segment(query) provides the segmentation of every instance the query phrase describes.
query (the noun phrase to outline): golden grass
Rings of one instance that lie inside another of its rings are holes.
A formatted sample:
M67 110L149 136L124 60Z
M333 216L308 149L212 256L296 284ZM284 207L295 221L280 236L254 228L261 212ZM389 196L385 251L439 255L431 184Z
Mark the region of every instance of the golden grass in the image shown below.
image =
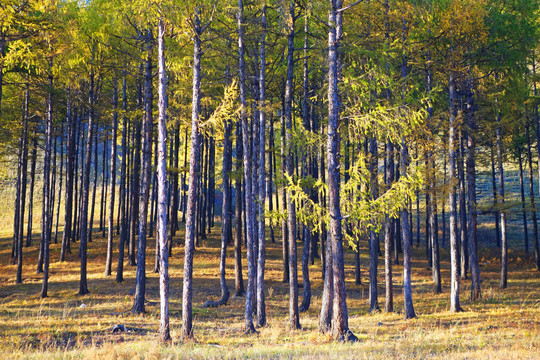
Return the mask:
M354 344L337 343L317 331L322 286L320 260L310 267L313 295L310 311L301 315L302 331L288 331L288 286L281 282L281 243L268 243L266 279L268 326L259 330L259 335L243 335L243 298L231 298L228 305L217 309L203 308L204 301L219 297L219 228L215 228L195 254L194 285L194 342L180 343L183 248L177 243L183 239L183 231L179 232L171 261L171 328L173 341L170 346L162 346L156 341L159 324L158 276L153 272L154 238L148 240L147 273L147 315L132 315L128 313L134 297L129 293L134 289L135 267L125 266L125 283L117 284L114 276L104 277L105 239L96 233L89 247L89 296L77 296L79 276L78 243L72 246L73 252L65 263L59 263L59 244L51 244L51 273L48 299L40 299L41 276L35 273L37 254L37 241L24 252L23 285L14 284L16 267L10 262L11 239L6 231L0 238L0 349L4 358L70 359L88 358L92 359L239 358L426 359L540 359L540 276L530 259L518 251L510 253L509 286L507 290L498 290L499 263L497 250L482 249L481 260L483 298L474 304L468 301L469 279L462 282L462 305L466 311L458 314L449 313L449 275L448 252L442 248L444 294L434 294L423 248L414 248L413 291L417 319L405 320L402 315L401 266L394 267L396 313L368 315L367 244L362 244L362 286L354 285L354 263L352 251L347 250L346 267L350 328L361 340ZM234 285L233 251L229 247L227 268L228 284L232 292ZM384 303L383 260L379 260L379 300L382 308ZM123 324L132 331L117 335L110 332L114 324Z

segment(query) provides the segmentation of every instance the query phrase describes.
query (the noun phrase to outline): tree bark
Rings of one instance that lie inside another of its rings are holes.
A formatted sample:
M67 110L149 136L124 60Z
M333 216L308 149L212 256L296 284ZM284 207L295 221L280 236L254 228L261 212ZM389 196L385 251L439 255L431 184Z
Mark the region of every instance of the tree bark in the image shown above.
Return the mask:
M448 170L449 197L450 231L450 241L451 281L450 312L458 312L462 311L459 300L459 284L460 280L459 275L459 265L457 223L457 213L456 194L455 189L457 181L456 176L456 150L455 152L456 143L455 139L456 125L457 101L456 88L453 71L449 77L449 110L450 114L449 121L449 139L448 143L449 147Z
M116 187L116 174L117 142L118 120L118 114L117 110L118 102L118 83L116 73L115 75L113 85L113 108L112 131L111 147L110 168L110 189L111 187L109 202L107 245L107 255L105 267L105 275L110 276L112 272L111 270L112 266L113 246L114 224L113 226Z
M526 128L527 144L527 153L529 172L529 193L531 206L532 210L531 212L533 227L533 232L534 240L533 244L534 246L534 250L535 262L537 270L540 270L540 260L539 249L538 234L538 230L535 199L533 181L534 183L533 170L532 159L531 144L531 140L529 127L528 123Z
M332 334L334 338L343 341L357 341L356 336L349 330L346 300L344 264L342 237L340 202L339 193L339 155L340 139L338 130L339 124L339 105L338 82L339 74L338 49L342 31L342 13L336 11L342 7L342 0L330 0L329 22L330 26L328 36L328 82L328 114L329 118L327 131L327 159L329 204L330 226L329 224L330 236L328 244L331 250L331 256L333 283L333 289Z
M139 205L138 213L139 215L138 227L136 284L133 308L131 312L137 314L145 312L146 276L146 247L148 212L148 204L150 196L151 170L152 149L153 121L152 63L153 37L151 30L147 30L146 39L146 45L147 57L145 65L144 86L144 108L145 112L144 116L142 134L142 143L141 148L142 152L141 165L142 163Z
M501 248L501 275L499 287L503 289L507 287L507 279L508 261L507 257L508 251L508 247L506 231L506 211L502 210L500 214ZM497 128L496 133L497 141L496 145L497 151L498 175L498 201L504 206L505 201L504 178L502 144L502 140L500 120L500 113L497 116Z
M287 149L286 160L286 164L287 176L291 178L294 176L294 164L292 134L293 129L292 124L293 72L294 62L295 10L294 1L290 1L289 9L288 30L287 72L285 88L285 105L286 145ZM287 190L287 220L289 247L289 291L289 325L291 330L297 329L301 328L299 319L298 296L297 256L296 235L296 210L292 198L294 195L291 190Z
M262 28L260 48L259 101L259 119L254 120L259 120L259 134L255 134L258 138L259 146L258 181L258 213L259 217L258 222L258 250L257 273L257 294L256 298L257 308L257 327L265 326L267 322L266 317L264 273L265 269L266 246L265 229L265 198L266 194L265 153L266 108L266 55L265 57L267 19L266 21L266 5L263 5L261 17L261 24Z
M182 307L182 325L181 336L184 340L193 338L192 313L193 279L192 281L195 232L195 205L196 199L195 195L199 165L197 161L199 157L199 140L200 142L199 129L200 95L201 73L201 28L198 8L196 8L193 22L194 26L194 49L192 107L191 120L192 118L191 141L191 150L189 168L189 181L185 238L185 250Z
M50 173L51 152L52 134L53 108L53 86L52 63L52 58L49 59L48 92L47 114L46 129L46 137L44 163L43 174L43 188L42 221L41 228L42 234L43 258L43 280L41 292L41 298L44 298L48 296L49 262L49 251L50 239L49 224L51 221L51 215L49 211L50 207L49 201Z
M123 96L122 105L123 114L122 137L122 156L120 178L120 201L119 205L120 221L119 220L120 227L119 248L117 268L116 281L119 283L124 281L123 276L124 254L125 244L127 240L128 232L127 216L128 212L127 199L128 196L126 183L127 175L127 160L128 155L127 142L129 121L126 115L127 107L127 87L126 70L125 67L123 71L122 88L122 98Z
M166 137L167 133L166 124L166 110L165 106L166 82L165 65L164 42L164 20L160 18L158 24L158 57L159 79L158 91L159 97L158 107L159 109L158 132L158 153L157 174L158 196L158 213L157 236L159 240L160 260L159 272L160 296L160 326L159 337L161 342L165 342L170 341L169 316L169 286L168 263L167 234L167 228L166 205L167 201L166 194Z

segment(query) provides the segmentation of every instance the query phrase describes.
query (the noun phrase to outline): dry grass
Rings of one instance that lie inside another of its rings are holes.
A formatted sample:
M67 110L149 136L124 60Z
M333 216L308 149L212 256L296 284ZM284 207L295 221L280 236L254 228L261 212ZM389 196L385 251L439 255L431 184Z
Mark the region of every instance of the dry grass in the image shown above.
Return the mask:
M149 240L148 262L147 315L132 315L128 313L134 297L130 294L134 287L135 268L126 266L125 283L117 284L114 277L104 277L105 240L96 233L94 242L89 245L89 296L78 296L79 267L76 243L66 262L59 264L59 244L51 244L50 298L40 299L41 276L35 273L37 254L37 239L31 248L25 248L23 285L15 285L15 267L10 260L11 239L5 231L0 237L0 348L6 358L93 358L97 359L168 358L269 358L440 359L533 359L540 358L540 274L533 270L532 260L520 252L510 252L509 287L505 290L498 290L499 263L497 249L482 249L481 263L483 300L473 303L468 302L469 280L462 282L462 305L467 311L457 314L448 313L449 270L447 250L442 249L443 268L442 273L444 294L434 294L422 246L414 249L413 288L417 319L404 321L402 313L401 279L402 267L395 267L395 308L397 313L368 315L367 269L362 268L364 285L354 286L354 262L351 250L347 252L346 265L350 327L361 341L354 344L337 343L317 332L317 325L322 286L319 261L310 267L314 297L309 311L301 315L302 331L288 331L288 287L281 282L281 245L269 243L266 278L268 319L270 325L261 329L258 335L247 336L242 333L244 298L232 298L227 305L218 309L203 308L203 302L219 297L218 258L219 228L215 229L196 251L194 277L194 324L195 342L183 344L178 341L181 324L181 296L183 247L176 243L171 261L171 314L172 346L160 346L155 339L159 325L159 300L157 274L153 274L153 239ZM229 248L227 270L229 287L234 288L232 252ZM132 331L119 335L111 334L114 324L123 324ZM361 264L367 265L367 251L363 243ZM384 303L384 283L379 287L380 303ZM379 274L383 275L383 262L381 257ZM178 239L183 239L183 232L179 232Z

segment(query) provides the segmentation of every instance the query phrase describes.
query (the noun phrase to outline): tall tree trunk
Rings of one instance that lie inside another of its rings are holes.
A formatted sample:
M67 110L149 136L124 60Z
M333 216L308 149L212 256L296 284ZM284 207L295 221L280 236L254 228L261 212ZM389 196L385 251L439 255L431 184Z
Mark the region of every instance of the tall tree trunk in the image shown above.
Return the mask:
M457 104L456 86L453 72L451 71L449 79L449 109L450 113L449 122L449 130L448 143L449 147L448 168L449 171L447 183L450 185L449 192L450 235L450 243L451 279L450 312L458 312L462 311L459 300L459 281L460 283L459 272L458 238L457 229L457 214L456 193L455 189L457 181L456 176L456 153L455 148L457 144L455 140Z
M495 160L494 148L492 142L490 145L491 175L493 195L493 205L495 216L496 239L495 240L496 245L499 247L501 246L501 241L500 218L500 213L498 203L499 201L497 191L496 175Z
M160 250L159 282L160 286L160 328L159 335L160 341L165 342L170 340L169 319L169 286L168 263L167 235L166 198L166 137L167 133L166 126L166 110L165 106L166 82L165 65L164 42L164 23L161 17L158 23L158 53L159 83L158 87L159 99L158 106L159 110L158 133L158 155L157 173L158 195L158 212L157 237L159 238Z
M199 16L199 9L196 8L193 22L195 34L193 38L194 44L193 82L192 103L192 111L191 148L189 168L189 184L187 206L187 211L185 237L185 250L182 305L182 326L181 335L182 339L193 339L192 314L192 308L193 284L192 280L194 247L195 235L195 219L196 215L195 210L197 177L199 165L197 161L199 157L199 140L200 142L199 129L200 95L201 73L201 28Z
M460 275L462 279L467 279L468 263L469 258L468 253L467 221L466 206L465 181L463 162L465 157L463 147L463 140L462 131L460 131L458 139L459 153L459 162L457 167L459 179L459 205L460 237Z
M122 156L120 178L120 201L119 206L120 220L119 222L120 226L119 249L117 267L116 281L120 283L124 281L123 276L124 254L125 243L126 243L128 234L127 213L127 188L126 184L127 174L127 158L128 154L127 143L129 121L126 115L127 107L127 86L126 71L125 67L123 71L122 88L123 103L122 106L123 113L122 134Z
M113 85L113 109L112 130L110 166L110 189L111 187L109 202L107 245L107 255L105 267L105 275L110 276L112 272L113 241L114 227L113 223L114 217L114 212L116 188L116 174L117 142L118 120L118 113L117 109L118 103L118 84L117 75L115 74Z
M260 48L259 101L259 118L253 121L259 121L259 134L256 134L259 145L258 180L258 243L257 282L256 298L257 308L257 326L261 327L266 325L266 312L264 286L265 259L266 255L265 220L265 199L266 193L265 154L266 108L266 55L265 57L267 19L266 21L266 5L263 6L261 17L261 24L262 28Z
M20 204L17 233L17 268L16 283L18 284L22 283L23 246L24 234L24 217L26 201L27 173L28 138L28 126L29 86L27 82L25 90L23 104L22 126L23 130L21 136L21 141L22 155L19 159L18 169L20 167L20 175L21 179L20 184Z
M49 262L49 254L50 236L49 225L52 220L51 218L50 209L49 198L51 154L52 139L53 105L53 86L52 63L52 58L49 58L48 95L46 129L45 155L44 157L43 180L43 188L42 221L41 225L43 254L43 280L41 292L41 298L44 298L48 296Z
M152 64L153 36L151 30L147 30L146 39L146 45L147 57L145 65L144 88L144 108L145 112L144 116L142 134L142 147L140 196L138 214L139 212L137 251L137 260L136 283L134 301L132 313L138 314L145 312L146 276L146 244L147 232L148 210L148 204L150 196L151 168L152 151L153 119Z
M292 124L293 72L294 60L295 10L294 1L290 1L288 25L288 41L287 64L287 72L285 88L285 109L284 113L285 117L287 150L286 161L287 176L291 178L294 176L294 162L292 144L292 131L293 129ZM287 190L287 213L288 217L287 222L288 229L289 251L289 325L291 330L300 329L298 301L297 251L296 240L296 210L292 198L294 195L291 190Z
M338 130L339 124L339 99L338 88L339 70L338 51L342 30L342 12L336 12L342 5L342 0L330 0L329 24L331 24L328 35L328 79L329 83L328 90L328 106L327 158L330 229L330 237L327 245L331 250L331 256L333 283L333 289L332 334L335 339L346 341L357 341L356 336L349 330L346 300L344 262L341 221L339 190L339 157L340 139Z
M289 269L289 235L287 223L287 219L283 218L281 222L282 242L283 277L282 280L283 283L289 283L290 278ZM283 81L282 86L282 104L281 129L280 150L282 179L285 179L287 158L286 155L286 145L285 134L286 132L284 110L285 106L285 100L284 91L285 87ZM286 187L284 183L282 189L282 194L283 210L287 209L286 199L287 199Z
M540 257L539 252L538 231L535 199L534 192L534 188L533 181L534 183L533 170L532 159L531 144L531 140L529 127L528 123L526 128L527 144L527 154L529 170L529 193L531 206L532 210L531 212L533 227L533 232L534 240L533 244L534 246L534 250L535 262L537 270L540 270Z
M499 287L503 289L507 287L507 278L508 262L507 257L508 251L508 247L506 231L506 211L502 210L500 213L501 246L501 275ZM505 201L504 178L502 140L500 120L500 113L497 116L497 126L496 133L497 141L496 145L497 151L498 175L498 201L504 206Z
M251 189L252 185L251 152L249 144L250 132L246 111L245 76L244 41L244 28L243 1L239 0L237 17L238 25L239 74L239 82L241 111L240 120L242 124L243 158L243 162L245 193L245 231L247 240L248 283L245 306L245 332L250 333L255 332L253 322L253 318L255 295L255 276L256 272L255 263L255 252L253 235L254 220L253 213L254 209L252 205L252 193Z
M378 301L378 294L377 287L378 283L377 276L379 244L378 243L378 236L374 231L370 231L369 236L369 249L370 271L369 270L370 277L369 296L370 308L369 313L380 312ZM371 177L370 183L371 183L370 195L373 200L378 197L377 169L378 165L378 160L377 141L373 136L369 141L370 163L369 165Z
M96 125L94 140L94 175L93 184L92 201L90 215L89 225L88 242L92 242L93 228L94 224L95 204L97 186L98 164L98 132L99 128Z
M58 234L59 220L61 200L63 182L64 154L64 128L63 123L61 127L60 148L60 164L59 185L58 198L56 214L55 228L55 232L54 243L57 244L58 242Z
M87 285L87 253L88 227L88 206L89 198L90 176L91 157L92 153L91 149L93 136L95 115L94 103L95 99L94 88L94 70L92 65L90 75L89 104L89 110L88 127L85 148L86 155L84 159L83 176L83 180L81 186L82 205L81 210L81 220L80 227L81 231L80 240L80 257L81 261L80 274L80 282L79 295L84 295L89 293Z
M29 247L31 244L32 236L33 214L33 198L35 186L35 175L37 156L37 146L38 148L37 139L38 139L37 132L37 128L34 133L32 144L32 153L31 158L32 160L30 174L30 187L29 191L28 212L28 219L26 243L26 247Z
M311 286L309 272L310 249L312 246L312 233L311 228L304 224L302 227L303 247L302 256L302 269L303 291L303 300L299 308L299 312L304 312L309 309L311 301ZM308 55L308 49L309 45L308 41L309 21L307 13L304 18L304 44L303 53L304 57L303 68L303 85L302 108L302 117L304 129L307 131L311 131L309 109L309 78ZM302 177L304 178L308 176L309 171L307 155L303 151L302 158ZM311 199L313 190L309 189L309 194Z
M241 176L238 175L235 180L235 235L234 239L235 269L235 297L245 296L245 292L242 271L242 230L243 226L242 211L243 206L242 195L242 183ZM236 128L236 166L235 166L237 174L241 174L242 168L243 151L241 121L238 121Z
M393 283L392 260L392 253L391 255L393 232L393 222L388 215L385 216L384 231L385 248L384 252L385 256L385 312L394 312L393 303ZM392 142L388 140L386 148L386 158L385 181L387 190L391 188L394 178L394 155L393 157L394 147Z
M130 215L128 247L128 264L131 266L136 266L135 254L136 242L138 231L140 196L141 160L141 119L135 119L134 128L134 149L132 161L133 164L131 174L131 182L130 187L131 191L130 196L131 197L130 204ZM139 86L139 90L138 103L139 107L143 108L142 91L140 83Z
M477 211L476 186L475 141L473 132L476 128L474 121L473 113L474 109L472 101L472 88L467 105L469 112L468 116L469 120L469 130L467 133L467 145L468 149L467 158L467 186L468 208L467 214L468 218L468 236L471 278L471 301L478 300L481 296L480 272L478 260L477 233Z
M101 188L102 188L100 204L100 222L99 229L102 233L102 237L105 238L105 228L106 206L106 202L108 190L107 167L108 138L108 129L105 125L104 129L102 161L102 184Z
M525 200L524 178L523 177L523 168L522 149L520 144L517 149L518 153L519 177L520 185L521 205L522 209L523 229L526 253L528 254L529 240L528 228L527 219L527 214Z

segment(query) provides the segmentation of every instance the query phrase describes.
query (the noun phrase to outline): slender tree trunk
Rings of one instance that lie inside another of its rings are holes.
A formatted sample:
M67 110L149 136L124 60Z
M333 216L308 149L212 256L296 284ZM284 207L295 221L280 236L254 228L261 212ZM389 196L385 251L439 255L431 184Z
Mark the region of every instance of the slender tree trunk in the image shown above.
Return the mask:
M261 24L262 28L260 48L259 101L259 119L254 119L259 121L259 134L255 134L258 138L259 146L258 181L258 211L259 215L258 222L258 251L257 274L257 294L256 298L257 308L257 326L260 327L267 325L266 316L264 276L265 268L266 249L265 226L265 207L266 185L265 181L266 177L265 170L265 152L266 108L266 58L265 54L267 21L266 20L266 5L263 6L261 17Z
M227 304L230 294L226 281L226 264L227 246L231 240L230 238L232 234L232 216L230 202L231 204L231 193L230 174L232 170L232 148L231 133L232 125L231 121L227 119L224 125L223 164L222 172L223 182L222 224L221 229L220 271L220 277L221 297L216 301L208 301L205 303L205 307L216 307Z
M289 247L289 325L291 330L300 329L298 301L297 251L296 240L296 210L292 199L294 195L290 189L287 193L287 211L288 219L287 219ZM292 178L294 175L294 162L292 144L292 104L294 53L294 42L295 30L294 26L295 16L294 2L291 0L289 9L288 30L287 74L285 89L285 111L286 139L287 149L286 162L287 176Z
M241 251L242 247L242 230L243 226L242 211L243 206L242 195L242 183L241 176L237 176L235 182L235 234L234 243L235 265L235 297L245 296L245 292L242 271L242 255ZM236 128L236 170L237 174L241 174L243 153L241 122L238 120Z
M28 207L28 222L26 243L26 247L29 247L31 244L32 236L33 214L33 199L35 184L35 176L37 156L37 130L34 131L31 160L32 159L30 174L30 185Z
M43 191L42 222L41 226L42 232L43 260L43 280L41 292L41 298L44 298L48 296L49 263L49 251L50 239L49 224L51 220L49 197L51 151L52 135L53 107L53 86L52 63L52 58L49 59L48 92L47 117L46 128L46 137L44 163L43 174Z
M26 201L27 173L28 138L28 122L29 90L29 86L27 82L24 95L23 106L22 126L23 130L21 136L21 147L22 151L18 166L20 170L20 207L18 216L18 225L16 234L17 242L17 268L16 283L18 284L22 283L23 245L24 241L24 217Z
M282 242L283 275L282 282L285 283L289 283L290 276L289 271L289 240L289 235L287 221L284 217L281 222ZM281 165L282 179L285 179L287 158L286 156L286 152L285 131L286 133L284 110L285 107L284 84L282 84L283 93L282 96L282 107L283 113L281 117L281 134L280 145ZM282 208L287 209L286 199L287 199L286 187L284 184L282 187L282 198L283 204Z
M449 142L448 140L449 149L448 166L449 170L447 183L450 185L449 194L450 233L450 243L451 279L450 312L458 312L462 311L459 300L459 284L460 280L459 275L458 239L457 228L457 210L455 186L456 182L456 153L455 149L456 145L455 137L456 127L457 100L454 73L452 71L449 78L449 109L450 113L449 124Z
M93 184L92 201L90 214L89 229L88 238L88 242L92 242L93 228L94 223L95 205L97 185L98 165L98 126L96 126L94 140L94 175Z
M501 246L501 275L499 287L503 289L507 287L507 276L508 262L507 258L508 250L508 246L506 232L506 211L502 210L500 213ZM499 202L504 205L505 201L504 178L502 140L500 121L500 113L497 116L497 129L496 131L497 141L496 145L497 149L498 177L498 192Z
M463 149L463 139L461 130L460 130L458 139L459 153L457 169L458 170L459 182L458 188L459 194L459 205L460 237L459 235L460 243L460 263L459 261L460 269L460 275L462 279L467 279L468 263L468 249L467 226L466 201L465 188L465 181L463 163L465 157Z
M523 168L522 149L520 145L517 149L518 153L519 177L520 185L521 205L522 209L523 229L525 245L526 252L528 255L529 239L527 219L527 214L525 200L525 194L523 174Z
M164 23L161 17L158 23L158 56L159 78L158 92L159 96L158 106L159 110L158 133L158 154L159 152L157 167L158 201L158 213L157 236L159 240L160 248L160 263L159 270L160 276L159 280L160 288L160 326L159 337L161 342L166 342L170 340L169 319L169 286L168 263L167 235L166 198L166 127L166 110L165 106L166 86L164 43Z
M495 162L495 158L493 144L490 144L490 148L491 170L492 183L493 197L493 205L495 216L496 239L495 240L496 245L499 247L501 246L501 241L500 218L500 212L498 209L498 205L499 201L497 191L496 175Z
M107 245L107 255L105 267L105 275L110 276L112 272L113 241L114 227L113 221L114 217L115 196L116 190L116 172L117 144L118 118L117 105L118 107L118 83L116 73L115 75L113 85L113 115L111 148L110 167L110 189L111 187L109 202Z
M95 97L94 90L94 70L92 66L90 76L89 103L90 102L87 134L85 148L86 155L84 159L83 174L83 180L81 186L81 193L82 201L80 230L81 228L80 243L80 260L81 258L80 284L79 295L84 295L89 293L87 285L87 254L88 228L88 206L89 198L90 176L91 157L92 153L91 149L93 136L95 111L94 106Z
M529 193L531 206L532 210L531 212L533 227L533 232L534 240L533 244L534 246L534 250L535 262L537 270L540 270L540 259L539 250L538 233L538 229L536 211L536 206L534 192L534 186L533 167L532 163L531 140L529 127L528 123L526 128L527 144L527 154L529 170Z
M62 123L61 127L60 144L60 164L59 185L58 198L56 214L55 229L54 243L57 244L58 242L58 235L59 219L61 200L62 191L63 183L63 169L64 159L63 161L64 155L64 127Z
M379 312L380 310L378 302L378 294L377 287L378 283L377 276L379 244L378 243L378 236L374 231L370 231L369 236L369 248L370 270L370 284L369 291L370 313ZM377 172L378 160L377 141L373 136L369 142L370 162L371 186L370 193L371 199L376 199L378 195L377 186Z
M142 163L141 176L139 207L138 211L139 215L139 220L138 235L136 283L134 301L132 313L138 314L145 312L146 276L146 247L148 212L148 204L150 196L151 169L153 126L153 103L152 80L152 64L153 36L151 30L147 30L146 39L146 45L147 57L145 65L144 88L144 108L145 112L142 127L142 154L141 165Z
M127 142L129 122L126 115L127 107L127 96L126 69L123 70L122 89L122 93L123 101L122 108L123 112L122 135L122 156L120 178L120 201L119 205L120 221L119 220L120 228L119 247L116 280L119 283L124 281L123 276L124 254L124 250L128 232L127 217L127 188L126 184L127 174L126 176L127 168L127 157L128 153L127 146Z
M133 165L131 173L131 183L130 185L131 191L130 195L131 199L130 204L130 224L128 244L128 264L131 266L136 266L135 253L136 241L138 233L139 208L140 202L141 159L141 157L141 119L135 119L134 130L134 145L133 160L132 158ZM139 96L139 106L143 108L141 93ZM143 92L140 88L139 93Z
M386 214L384 226L385 256L385 312L394 312L393 303L393 282L392 259L391 248L392 250L393 226L393 222L387 214ZM393 143L388 140L386 148L386 158L385 181L387 190L391 188L394 178L394 155L393 157L394 148Z
M312 233L311 228L304 224L302 227L303 247L302 256L302 269L303 291L303 300L299 308L299 312L304 312L309 309L311 301L311 284L309 274L310 249L312 246ZM303 53L304 57L303 68L303 85L302 108L302 117L304 129L307 131L311 131L309 109L309 81L308 52L309 42L308 44L309 21L307 14L304 18L304 44ZM308 160L304 151L302 157L302 176L303 178L307 177L310 169L308 167ZM311 198L312 196L312 188L308 191Z
M199 17L199 10L196 8L194 20L195 33L193 38L194 44L193 82L192 105L192 111L191 150L189 168L189 184L187 206L187 213L185 237L185 250L182 305L182 326L181 335L182 339L189 339L193 338L192 316L192 308L193 284L192 280L195 233L195 203L196 201L195 194L197 182L197 176L199 165L197 161L199 157L199 143L200 139L199 132L200 88L201 80L201 66L200 62L201 58L201 27Z
M247 239L248 282L245 306L245 332L250 333L255 332L253 321L253 317L255 297L256 267L255 268L256 249L254 248L253 229L255 221L254 216L254 209L252 205L252 181L251 154L251 149L249 145L250 133L246 111L245 76L244 43L244 28L243 1L239 0L237 17L238 25L239 74L239 93L241 110L240 119L242 126L243 156L245 193L245 231Z

